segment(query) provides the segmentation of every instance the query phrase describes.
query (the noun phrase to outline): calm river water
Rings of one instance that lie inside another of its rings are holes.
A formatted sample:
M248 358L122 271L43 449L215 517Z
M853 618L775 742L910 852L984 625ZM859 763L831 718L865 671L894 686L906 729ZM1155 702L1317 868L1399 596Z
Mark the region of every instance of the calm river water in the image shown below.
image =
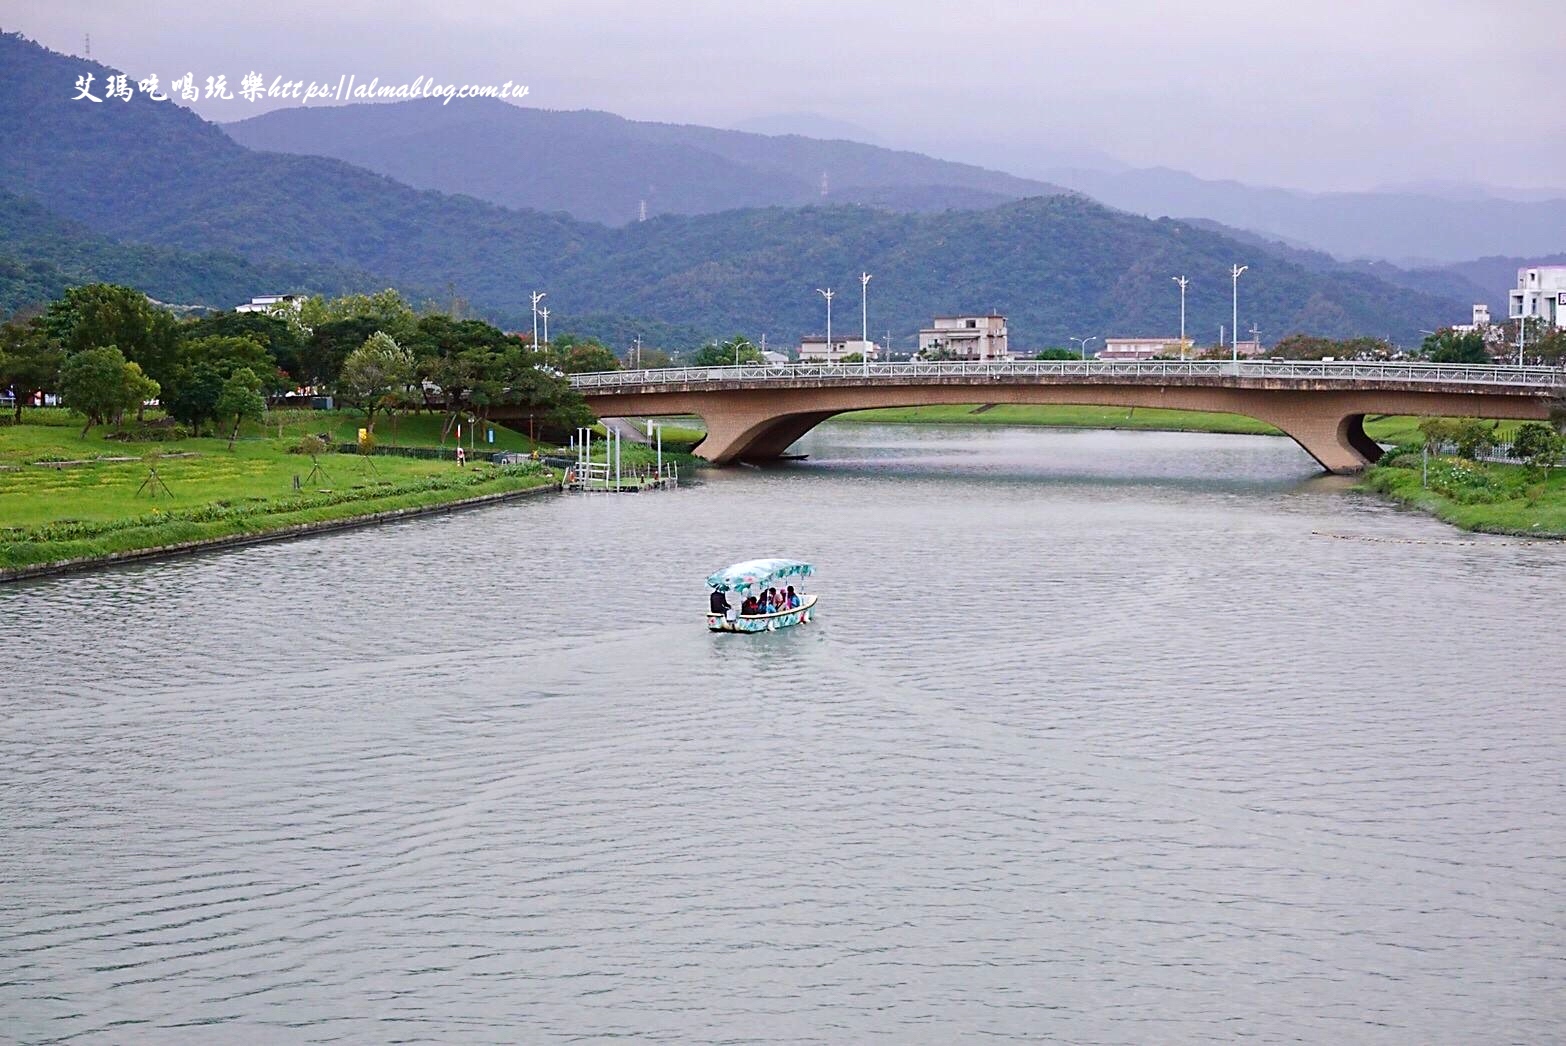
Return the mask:
M628 1037L681 1043L1038 1040L1081 1042L1542 1043L1566 1039L1566 650L1562 637L1566 545L1470 536L1350 493L1285 440L1253 437L834 426L807 438L808 464L720 473L669 495L557 498L0 589L0 1038L29 1042L537 1042ZM732 561L775 552L813 560L822 602L815 624L758 638L704 632L705 574Z

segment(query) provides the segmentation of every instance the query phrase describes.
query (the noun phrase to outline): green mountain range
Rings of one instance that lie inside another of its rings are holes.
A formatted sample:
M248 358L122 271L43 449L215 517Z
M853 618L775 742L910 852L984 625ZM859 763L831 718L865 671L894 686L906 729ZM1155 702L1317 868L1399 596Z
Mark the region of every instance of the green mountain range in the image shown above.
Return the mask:
M25 266L42 252L77 253L69 278L114 278L150 289L183 264L214 266L213 254L254 264L256 284L234 294L232 281L184 288L226 306L254 294L294 290L331 290L379 281L419 297L465 297L479 314L520 327L528 317L528 291L547 290L555 331L571 329L573 318L623 333L642 321L673 331L761 334L777 345L824 327L819 287L838 287L835 330L857 330L859 315L852 289L861 270L872 272L870 327L903 343L934 314L997 310L1009 316L1014 345L1043 347L1083 335L1168 335L1177 329L1177 298L1170 276L1191 276L1190 331L1207 340L1229 319L1230 262L1252 263L1241 284L1241 327L1260 326L1265 341L1296 331L1332 336L1374 334L1413 342L1418 330L1464 318L1463 304L1348 271L1319 272L1192 224L1131 216L1071 194L1030 198L983 210L901 213L868 206L766 207L694 216L663 216L619 228L415 188L334 159L253 151L172 101L71 101L74 80L90 72L100 82L114 71L7 34L0 43L0 188L75 224L42 234L57 246L41 248L34 232L0 238L0 258ZM105 236L123 250L148 246L175 251L133 266L107 247Z

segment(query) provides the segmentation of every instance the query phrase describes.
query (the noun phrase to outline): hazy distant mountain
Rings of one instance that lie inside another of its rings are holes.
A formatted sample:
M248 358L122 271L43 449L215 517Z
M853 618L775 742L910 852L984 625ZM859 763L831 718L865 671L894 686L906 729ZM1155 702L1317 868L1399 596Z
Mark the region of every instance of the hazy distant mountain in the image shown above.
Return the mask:
M1566 201L1566 188L1521 188L1445 179L1425 179L1421 180L1376 186L1372 191L1377 193L1418 195L1456 201L1510 200L1520 202Z
M1391 285L1417 291L1467 307L1479 302L1490 304L1493 310L1506 300L1505 290L1481 284L1459 271L1458 267L1405 269L1383 261L1360 260L1344 262L1324 252L1289 243L1254 232L1232 228L1208 219L1186 219L1191 224L1218 233L1255 249L1236 259L1236 263L1251 264L1257 252L1298 265L1310 271L1320 273L1356 273L1373 276Z
M254 149L337 158L382 173L412 186L468 195L510 207L566 212L578 218L617 226L637 219L644 200L649 215L710 213L742 207L848 201L876 195L876 206L898 207L903 194L882 191L951 189L983 194L983 204L1065 191L1057 187L975 167L849 141L765 135L695 126L638 122L595 111L557 112L480 99L442 104L438 101L278 110L225 126L234 141ZM931 192L913 193L928 210Z
M1488 255L1558 252L1566 241L1566 200L1527 202L1493 198L1459 200L1408 193L1309 193L1246 185L1231 181L1208 181L1180 171L1158 168L1116 172L1060 168L1047 173L1050 180L1080 191L1110 205L1151 217L1193 215L1318 248L1341 258L1386 259L1402 265L1435 265Z
M881 144L878 135L863 126L812 112L768 114L740 121L730 128L737 131L770 136L794 135L831 140L843 140L874 145Z
M1170 334L1177 316L1169 274L1191 274L1190 329L1208 339L1229 316L1227 266L1247 245L1192 225L1113 211L1076 195L1035 198L986 209L910 214L859 206L745 209L695 217L667 215L613 229L561 215L503 208L467 197L418 190L334 159L250 151L184 108L139 96L127 103L75 103L55 86L89 71L101 78L111 69L50 52L13 35L0 43L0 187L108 236L181 250L240 254L256 263L322 267L311 279L329 283L337 270L373 273L418 296L425 288L466 297L480 313L521 325L530 289L547 289L561 331L573 317L635 317L710 333L767 332L777 344L821 327L819 286L849 288L861 269L876 274L871 289L871 327L904 339L936 313L996 309L1007 313L1021 345L1059 344L1072 334ZM1256 261L1242 288L1242 322L1259 324L1267 340L1297 330L1329 335L1367 333L1412 338L1418 328L1462 318L1460 306L1355 273L1319 272L1281 258ZM729 132L645 126L695 144L770 156L775 171L791 163L807 169L830 143L752 137ZM878 171L894 187L900 172L928 170L925 158L857 147L837 155ZM261 268L252 293L274 291L284 275ZM840 298L839 323L853 327L852 292ZM118 278L143 284L157 275L151 268Z

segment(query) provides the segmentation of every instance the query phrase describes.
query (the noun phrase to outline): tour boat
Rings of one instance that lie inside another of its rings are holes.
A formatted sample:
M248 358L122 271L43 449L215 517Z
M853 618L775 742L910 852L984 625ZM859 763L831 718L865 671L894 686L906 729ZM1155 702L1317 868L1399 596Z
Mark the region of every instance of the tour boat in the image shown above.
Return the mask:
M723 593L732 606L728 613L709 611L706 616L708 629L715 632L742 632L749 633L770 631L810 621L817 597L803 592L797 580L814 573L811 564L794 560L774 558L753 560L735 564L708 577L707 584L713 592ZM746 615L739 612L746 596L759 596L769 588L788 588L792 584L800 601L798 606L765 614Z

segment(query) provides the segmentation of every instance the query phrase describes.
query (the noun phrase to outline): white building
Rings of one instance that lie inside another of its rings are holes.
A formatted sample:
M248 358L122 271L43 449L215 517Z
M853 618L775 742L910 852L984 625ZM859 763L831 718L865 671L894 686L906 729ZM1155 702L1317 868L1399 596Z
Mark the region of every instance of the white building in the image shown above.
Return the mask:
M1005 317L992 314L987 316L964 316L934 317L931 327L919 330L919 352L924 355L944 350L957 359L972 360L1008 360L1007 331Z
M305 299L305 295L289 294L265 295L254 297L247 303L241 304L235 307L234 311L238 313L268 313L280 306L292 307L296 312L300 310Z
M1453 324L1450 329L1457 332L1467 333L1486 330L1492 323L1488 305L1481 303L1477 303L1472 306L1472 322L1468 324Z
M1179 357L1181 353L1181 343L1179 337L1158 338L1111 337L1105 339L1104 349L1095 354L1097 358L1109 360L1146 360L1157 356L1170 357Z
M840 363L844 357L857 354L868 360L878 359L878 346L872 341L866 341L859 339L833 337L830 346L825 336L812 335L801 338L798 354L799 362L806 363Z
M761 353L764 363L773 366L780 366L789 364L791 362L789 358L786 354L770 350L766 350Z
M1518 270L1518 286L1510 291L1508 316L1512 319L1538 319L1555 328L1566 328L1566 266L1544 266Z

